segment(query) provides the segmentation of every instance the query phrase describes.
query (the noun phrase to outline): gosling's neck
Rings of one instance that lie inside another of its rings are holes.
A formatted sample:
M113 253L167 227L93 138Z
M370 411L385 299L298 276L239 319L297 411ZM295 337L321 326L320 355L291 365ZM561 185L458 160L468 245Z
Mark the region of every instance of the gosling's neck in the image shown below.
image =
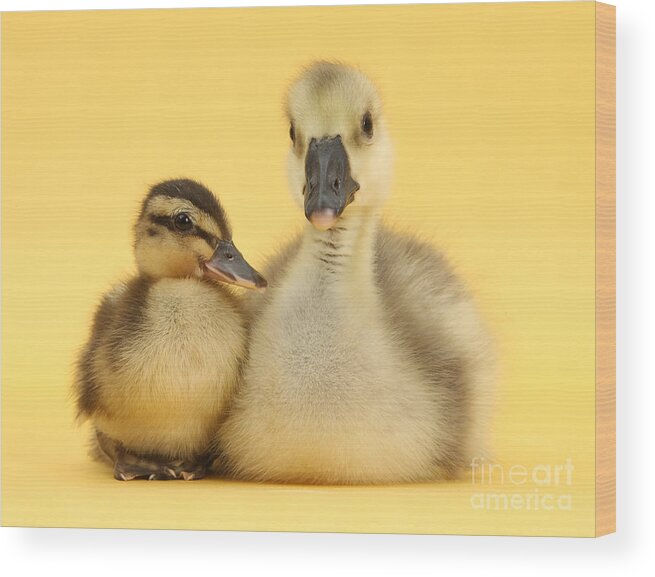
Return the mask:
M375 245L380 219L380 212L351 205L333 228L326 231L319 231L308 222L304 233L303 250L306 258L312 260L312 267L319 272L326 284L338 283L348 285L348 290L358 292L369 289L374 285Z

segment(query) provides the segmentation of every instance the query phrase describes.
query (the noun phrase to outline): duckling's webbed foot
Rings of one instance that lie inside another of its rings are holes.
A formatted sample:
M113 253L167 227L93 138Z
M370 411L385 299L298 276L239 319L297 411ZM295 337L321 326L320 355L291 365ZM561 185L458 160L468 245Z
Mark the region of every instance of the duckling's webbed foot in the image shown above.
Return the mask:
M187 481L202 479L207 474L207 461L204 457L193 460L162 461L153 456L145 457L122 451L115 460L114 477L118 480L128 481L136 479L159 480L183 480Z
M176 474L176 478L188 481L201 479L207 475L207 464L203 459L198 461L177 461L170 464Z
M116 458L114 469L114 479L126 481L137 479L158 480L173 480L179 478L174 468L168 463L163 463L152 459L141 457L127 453L123 453Z

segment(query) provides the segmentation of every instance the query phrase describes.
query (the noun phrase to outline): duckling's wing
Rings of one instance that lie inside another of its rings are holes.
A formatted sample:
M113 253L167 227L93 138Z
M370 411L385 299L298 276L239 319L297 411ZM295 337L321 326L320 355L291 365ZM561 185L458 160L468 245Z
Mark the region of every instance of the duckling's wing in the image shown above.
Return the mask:
M122 283L115 286L104 295L94 315L90 337L80 355L77 363L74 387L78 418L83 419L91 415L98 409L99 397L99 390L102 385L96 366L96 362L101 350L106 344L115 324L115 319L120 305L121 299L127 291L127 286Z

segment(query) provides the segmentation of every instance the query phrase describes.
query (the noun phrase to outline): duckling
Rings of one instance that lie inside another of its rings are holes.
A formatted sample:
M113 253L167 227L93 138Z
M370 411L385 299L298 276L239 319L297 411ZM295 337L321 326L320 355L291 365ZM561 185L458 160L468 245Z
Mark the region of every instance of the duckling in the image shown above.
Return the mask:
M232 233L223 208L209 190L197 182L184 179L165 181L151 188L142 204L135 228L135 253L138 275L112 288L104 297L96 312L90 337L79 359L75 387L79 418L91 420L94 432L92 443L94 456L113 465L115 479L196 479L204 476L207 464L207 448L237 381L242 360L246 352L246 327L238 299L223 283L262 290L266 285L265 279L248 264L232 242Z
M442 255L426 243L381 224L381 208L391 189L392 146L379 95L369 78L356 69L340 64L319 61L304 71L288 91L287 104L291 143L288 155L288 172L291 192L308 221L303 232L276 256L265 271L270 284L265 296L250 298L251 334L244 379L216 441L231 476L247 480L323 484L385 484L458 478L472 458L485 454L495 370L492 339L470 295Z

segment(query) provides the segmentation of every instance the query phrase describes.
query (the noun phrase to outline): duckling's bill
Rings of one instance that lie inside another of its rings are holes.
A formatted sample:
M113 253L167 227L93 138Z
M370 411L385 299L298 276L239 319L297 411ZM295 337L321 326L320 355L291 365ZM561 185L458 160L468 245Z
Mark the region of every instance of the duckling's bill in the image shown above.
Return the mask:
M232 241L221 240L210 259L203 264L203 270L205 277L219 281L250 289L262 291L267 287L267 282L261 274L259 273L248 263Z

